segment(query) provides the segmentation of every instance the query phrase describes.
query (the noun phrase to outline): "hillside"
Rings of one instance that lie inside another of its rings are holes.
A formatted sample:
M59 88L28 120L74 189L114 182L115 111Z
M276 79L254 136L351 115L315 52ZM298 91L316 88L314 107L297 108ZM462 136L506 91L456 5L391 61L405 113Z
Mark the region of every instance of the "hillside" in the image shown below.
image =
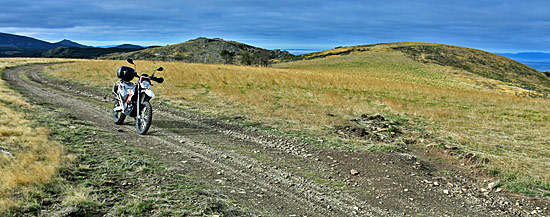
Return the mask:
M36 39L29 37L10 34L4 33L0 33L0 57L40 57L42 52L46 50L51 49L57 47L54 44L44 41Z
M0 57L41 57L42 53L45 50L26 48L6 47L0 47Z
M402 43L392 43L365 45L346 47L340 47L330 50L307 54L294 57L286 60L306 60L346 55L354 53L371 52L380 52L397 51L418 62L456 68L491 79L513 84L529 90L535 90L548 93L550 90L550 79L540 72L523 64L508 58L495 54L479 50L449 45L430 43L404 42Z
M116 47L108 48L89 48L67 47L60 47L51 49L42 53L40 57L53 58L96 58L105 55L115 53L125 52L129 52L134 51L140 49L128 48L120 48Z
M221 64L263 65L269 64L273 59L288 58L294 56L286 51L264 49L241 43L232 41L227 41L220 39L212 39L200 37L183 43L161 47L152 48L126 53L122 53L105 56L104 59L125 59L129 58L141 60L181 61L183 62L198 63Z
M10 34L4 33L0 33L0 47L9 47L16 48L31 49L46 50L58 47L57 45L44 41L29 37Z

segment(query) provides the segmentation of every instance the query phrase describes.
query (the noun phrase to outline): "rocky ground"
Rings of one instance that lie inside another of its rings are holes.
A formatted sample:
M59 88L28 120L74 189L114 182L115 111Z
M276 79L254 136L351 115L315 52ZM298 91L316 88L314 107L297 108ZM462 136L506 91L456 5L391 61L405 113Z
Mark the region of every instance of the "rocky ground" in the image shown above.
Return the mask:
M473 178L448 164L423 161L416 153L388 152L342 151L299 143L290 138L283 138L269 134L254 128L238 126L227 121L219 120L190 113L153 102L153 123L147 136L139 136L130 117L123 126L113 124L111 118L112 96L102 91L48 78L40 73L44 65L33 65L6 70L3 78L29 98L34 99L33 103L54 108L63 108L76 120L87 123L100 134L93 138L105 136L114 139L103 139L100 146L89 146L93 153L95 148L124 146L159 163L167 169L146 177L141 173L130 173L127 178L111 183L98 183L90 186L97 192L112 185L120 186L110 191L101 191L114 201L119 197L132 197L131 192L123 189L145 187L154 188L155 183L163 183L162 176L170 183L188 183L196 181L208 187L208 198L224 201L234 208L224 208L212 213L221 213L227 216L235 215L264 216L416 216L420 215L435 216L549 216L549 198L517 195L503 189L490 179ZM367 136L369 132L361 132L345 126L335 131L344 135ZM109 215L109 206L116 206L114 202L104 204L96 215ZM110 158L109 152L95 156L98 160ZM181 195L181 200L200 200L200 198ZM153 205L146 215L159 215ZM356 123L368 124L370 120L366 117Z

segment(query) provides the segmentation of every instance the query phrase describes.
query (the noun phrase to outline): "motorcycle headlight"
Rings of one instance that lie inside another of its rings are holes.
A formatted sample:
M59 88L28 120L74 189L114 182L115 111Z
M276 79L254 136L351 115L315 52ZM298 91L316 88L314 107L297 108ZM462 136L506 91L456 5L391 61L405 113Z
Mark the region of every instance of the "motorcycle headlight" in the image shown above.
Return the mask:
M151 83L149 81L145 80L141 82L141 84L142 88L146 89L150 89L151 85Z

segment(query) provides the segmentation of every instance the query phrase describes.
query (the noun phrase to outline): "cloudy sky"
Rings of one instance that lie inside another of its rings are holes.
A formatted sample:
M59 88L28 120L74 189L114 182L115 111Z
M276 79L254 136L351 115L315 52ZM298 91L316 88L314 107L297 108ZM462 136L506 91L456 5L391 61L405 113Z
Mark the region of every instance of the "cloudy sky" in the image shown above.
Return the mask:
M162 45L179 43L198 37L215 37L242 42L270 49L323 50L341 46L387 42L412 41L445 43L497 52L537 51L550 52L550 0L464 0L458 1L436 0L377 0L373 1L345 0L271 0L267 1L253 0L220 1L208 0L195 1L177 0L56 0L0 0L0 32L25 35L52 42L68 39L88 45L98 46L128 43L143 45Z

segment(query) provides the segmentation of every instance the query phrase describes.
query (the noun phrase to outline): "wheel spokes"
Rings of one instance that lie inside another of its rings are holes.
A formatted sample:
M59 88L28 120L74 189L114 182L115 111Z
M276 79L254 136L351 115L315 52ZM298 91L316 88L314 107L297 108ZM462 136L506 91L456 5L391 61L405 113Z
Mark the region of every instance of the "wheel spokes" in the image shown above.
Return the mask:
M149 118L147 115L147 107L143 107L145 108L141 111L140 118L140 122L139 124L141 129L145 129L145 128L147 125L147 121Z

